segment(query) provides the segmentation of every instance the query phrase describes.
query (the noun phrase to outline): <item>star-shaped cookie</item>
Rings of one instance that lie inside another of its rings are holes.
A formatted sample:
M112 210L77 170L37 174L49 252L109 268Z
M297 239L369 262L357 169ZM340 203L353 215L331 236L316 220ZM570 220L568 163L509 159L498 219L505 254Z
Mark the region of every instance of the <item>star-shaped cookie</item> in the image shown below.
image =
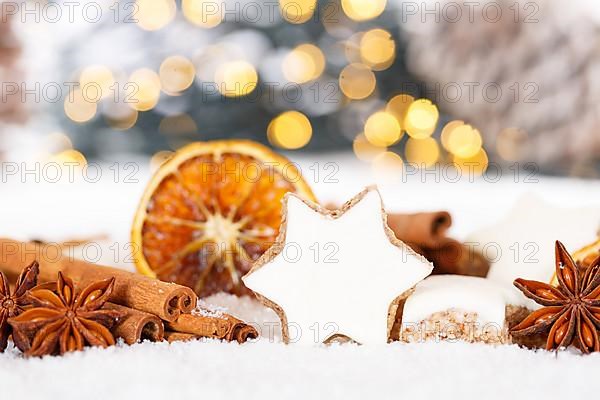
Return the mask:
M384 343L388 341L390 308L400 296L432 272L433 265L396 238L387 225L381 198L376 188L370 186L339 209L331 212L290 193L284 198L283 219L277 241L254 265L252 269L243 279L246 286L254 291L261 300L277 312L282 322L283 337L285 342L307 344L322 343L335 336L344 336L363 344Z
M555 242L557 238L564 242L567 248L575 250L580 248L596 238L600 227L600 207L558 207L531 193L527 193L520 198L506 217L494 225L474 233L467 238L467 243L485 254L491 260L491 267L487 278L510 286L517 293L521 294L513 285L513 281L518 278L547 282L551 281L555 271L554 252Z

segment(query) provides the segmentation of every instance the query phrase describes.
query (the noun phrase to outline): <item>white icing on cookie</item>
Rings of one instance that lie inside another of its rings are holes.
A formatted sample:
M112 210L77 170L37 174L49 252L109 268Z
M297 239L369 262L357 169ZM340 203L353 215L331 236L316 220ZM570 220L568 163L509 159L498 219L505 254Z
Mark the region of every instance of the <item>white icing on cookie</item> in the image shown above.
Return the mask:
M289 342L307 344L321 343L336 333L345 335L360 343L386 343L388 332L388 309L395 299L429 274L434 266L395 238L390 232L385 230L381 198L376 190L370 189L353 199L342 215L335 215L304 202L294 195L287 195L287 219L281 227L286 237L280 252L274 255L266 254L267 260L259 260L256 267L242 279L247 286L276 305L275 310L284 314L289 330Z
M402 317L402 324L412 323L416 324L426 319L434 313L452 309L476 313L478 317L478 322L482 325L490 323L503 328L505 321L505 310L507 305L525 306L528 302L525 297L507 287L484 278L453 275L436 275L429 277L418 284L413 294L408 297L404 306Z

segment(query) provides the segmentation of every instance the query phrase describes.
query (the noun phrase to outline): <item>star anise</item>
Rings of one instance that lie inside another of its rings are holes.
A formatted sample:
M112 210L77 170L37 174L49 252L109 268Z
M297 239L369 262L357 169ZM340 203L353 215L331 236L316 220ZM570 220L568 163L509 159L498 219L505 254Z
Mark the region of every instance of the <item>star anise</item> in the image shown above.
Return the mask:
M549 330L546 343L547 350L565 347L574 344L586 353L593 351L600 351L600 343L598 330L600 326L600 256L589 267L585 268L576 264L562 243L557 240L556 245L556 275L560 286L555 287L545 283L517 278L514 283L525 295L544 307L532 313L520 323L511 329L512 335L526 335L544 332Z
M17 316L24 311L24 307L29 303L28 296L28 290L34 287L37 283L37 279L39 272L39 264L35 261L22 271L16 282L14 293L11 293L7 277L0 271L0 353L4 351L7 347L8 339L12 332L11 327L8 322L9 318Z
M116 344L114 338L110 330L122 315L119 311L101 309L111 295L114 285L114 278L92 283L77 294L72 280L64 276L59 272L57 282L38 286L30 291L33 307L14 318L10 318L9 322L13 328L13 340L16 346L28 356L40 356L54 354L63 354L71 351L82 350L84 346L98 346L105 347Z

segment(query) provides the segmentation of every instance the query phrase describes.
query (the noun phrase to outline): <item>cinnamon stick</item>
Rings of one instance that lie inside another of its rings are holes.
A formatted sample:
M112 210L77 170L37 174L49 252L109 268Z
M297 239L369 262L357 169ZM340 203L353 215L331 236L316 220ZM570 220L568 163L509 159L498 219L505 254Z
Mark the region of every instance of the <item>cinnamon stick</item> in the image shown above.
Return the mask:
M67 255L63 254L60 246L44 245L14 241L10 239L0 239L0 270L13 277L17 277L23 266L37 260L40 266L39 282L55 281L59 271L70 277L79 285L85 286L93 282L111 277L115 277L115 285L110 298L110 302L138 310L153 314L166 321L174 321L183 313L189 312L196 307L197 298L192 289L172 283L167 283L156 279L110 267L102 266L75 259Z
M236 340L240 343L258 337L258 333L255 328L228 314L224 314L216 316L202 315L197 313L193 314L182 314L174 321L166 323L166 328L171 331L186 333L195 335L201 337L213 338L230 341Z
M130 345L140 342L145 339L155 342L164 340L164 324L157 316L127 307L112 303L105 303L104 308L120 311L125 315L120 319L118 325L112 330L115 337L123 338L125 342Z
M170 331L166 331L165 334L165 339L170 343L176 342L179 341L188 341L192 340L199 339L199 336L193 334L178 332Z
M395 234L398 239L408 243L413 243L421 247L437 247L446 236L446 232L451 225L452 221L450 214L444 211L427 212L412 214L388 214L387 222L389 226Z
M433 274L452 274L485 277L489 270L490 264L481 254L457 241L447 237L446 233L452 222L450 214L443 211L412 214L388 214L388 224L398 238L406 243L417 252L425 257L434 264Z
M457 241L446 237L436 248L430 248L414 249L434 264L434 269L433 274L453 274L482 277L485 277L489 271L490 265L489 261L481 254L473 249L468 247Z

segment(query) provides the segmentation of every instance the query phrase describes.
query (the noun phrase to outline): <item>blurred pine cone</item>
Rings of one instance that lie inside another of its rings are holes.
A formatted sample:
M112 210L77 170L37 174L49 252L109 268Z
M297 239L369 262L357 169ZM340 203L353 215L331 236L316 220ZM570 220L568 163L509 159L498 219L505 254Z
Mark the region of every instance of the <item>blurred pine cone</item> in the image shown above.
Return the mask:
M408 38L407 49L407 62L409 70L427 83L428 94L435 94L437 102L444 111L479 128L484 138L484 143L497 160L513 161L534 161L546 171L567 172L579 175L597 175L597 164L600 159L600 113L597 105L600 94L600 19L595 2L586 0L568 2L545 0L493 0L499 7L483 2L469 8L456 2L452 8L442 1L438 6L438 23L435 15L425 14L424 10L401 14L402 26ZM474 98L469 98L469 85L473 87ZM458 87L462 89L461 97L454 96ZM456 18L459 5L461 12L460 18ZM503 91L498 97L498 87Z
M21 68L18 62L21 51L20 45L13 32L11 21L12 16L8 15L2 14L4 8L0 8L0 81L3 85L2 90L3 95L0 99L0 124L7 122L23 122L25 118L24 107L19 94L12 94L13 87L15 86L11 85L11 92L7 94L3 93L10 84L15 83L20 86L23 82L23 76Z

